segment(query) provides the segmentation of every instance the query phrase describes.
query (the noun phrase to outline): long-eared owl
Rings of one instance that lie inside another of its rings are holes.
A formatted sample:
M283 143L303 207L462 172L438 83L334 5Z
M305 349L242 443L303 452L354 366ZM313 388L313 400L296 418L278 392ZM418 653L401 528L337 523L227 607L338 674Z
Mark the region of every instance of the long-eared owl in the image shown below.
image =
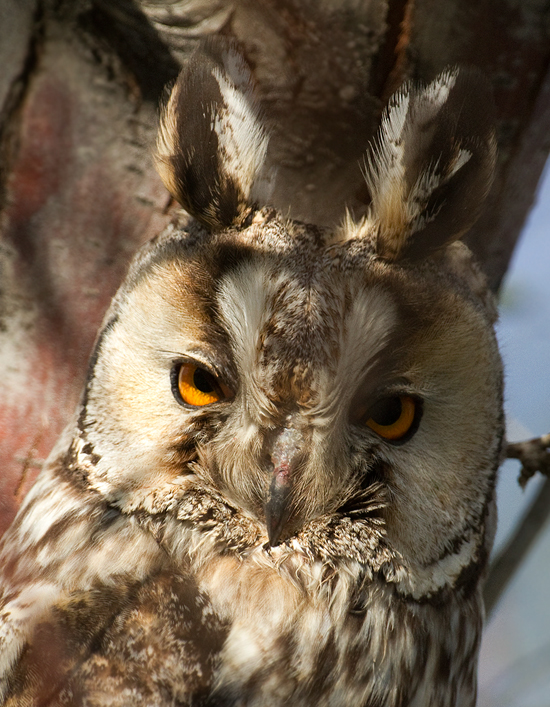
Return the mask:
M483 615L481 590L495 525L494 482L502 441L502 370L493 330L494 308L483 277L460 238L477 218L491 183L496 153L487 85L476 72L448 69L427 86L404 85L391 99L363 167L371 204L362 216L348 214L339 228L324 228L296 221L269 205L275 175L264 167L269 138L246 65L233 45L210 42L190 62L175 85L161 121L156 159L164 183L193 219L179 219L138 253L99 331L80 405L3 540L0 558L0 702L5 705L277 707L471 707L475 704L477 659Z

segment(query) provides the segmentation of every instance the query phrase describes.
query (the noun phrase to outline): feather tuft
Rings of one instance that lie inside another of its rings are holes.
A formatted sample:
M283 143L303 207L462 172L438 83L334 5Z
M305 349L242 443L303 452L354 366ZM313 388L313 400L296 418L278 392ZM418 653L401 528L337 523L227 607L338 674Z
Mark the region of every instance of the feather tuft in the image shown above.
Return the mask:
M250 71L234 45L217 39L206 42L190 61L177 80L161 118L157 143L156 165L163 182L173 196L189 213L214 230L240 225L260 200L265 200L266 180L260 179L268 144L268 135L259 117L260 112L254 93Z
M408 83L392 97L383 117L379 132L365 161L365 177L372 199L370 218L378 233L377 253L389 260L409 259L417 260L461 237L476 221L491 185L496 155L491 94L487 81L477 71L452 68L443 72L426 88L417 88Z

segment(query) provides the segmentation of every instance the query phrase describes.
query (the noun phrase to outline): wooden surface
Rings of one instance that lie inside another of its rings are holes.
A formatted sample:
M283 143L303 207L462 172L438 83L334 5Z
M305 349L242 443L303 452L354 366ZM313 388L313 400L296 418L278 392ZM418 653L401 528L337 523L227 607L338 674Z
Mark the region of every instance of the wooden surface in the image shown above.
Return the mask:
M339 221L347 205L358 214L369 204L359 165L388 96L406 78L429 80L448 64L478 65L494 85L500 154L497 176L488 207L468 239L497 289L531 204L550 145L549 17L543 1L415 0L355 2L351 0L186 0L178 2L114 0L0 0L0 210L0 371L0 533L6 528L78 399L93 338L134 250L168 223L173 207L151 165L158 106L164 87L203 36L219 33L237 38L252 67L272 135L268 159L277 172L273 203L295 217L325 225Z

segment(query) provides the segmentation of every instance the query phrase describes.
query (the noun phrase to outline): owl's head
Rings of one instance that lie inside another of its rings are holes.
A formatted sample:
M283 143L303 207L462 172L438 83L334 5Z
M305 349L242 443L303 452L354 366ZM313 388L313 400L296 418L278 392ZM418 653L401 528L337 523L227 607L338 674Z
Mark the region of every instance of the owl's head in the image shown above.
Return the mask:
M475 221L492 180L495 145L485 82L475 73L449 70L423 89L408 84L392 98L364 168L372 202L367 215L355 221L350 215L338 229L325 229L291 220L267 205L269 181L262 169L269 140L258 112L247 67L233 47L210 46L192 61L176 84L161 122L157 163L167 188L196 220L183 230L176 224L139 253L109 312L93 356L79 426L80 449L94 486L120 509L153 508L155 494L190 483L256 528L256 542L266 548L297 547L312 529L324 528L326 552L368 563L370 550L365 528L407 567L425 568L425 586L413 588L417 595L437 589L484 562L487 523L501 441L501 367L493 330L493 312L483 279L459 239Z

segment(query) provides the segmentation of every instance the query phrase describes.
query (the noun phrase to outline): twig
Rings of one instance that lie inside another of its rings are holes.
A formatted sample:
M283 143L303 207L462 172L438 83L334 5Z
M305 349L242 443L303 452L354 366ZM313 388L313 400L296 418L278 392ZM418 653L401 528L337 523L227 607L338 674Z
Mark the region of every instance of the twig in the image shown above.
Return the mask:
M508 444L506 451L507 458L517 459L521 461L522 465L519 480L520 485L524 488L528 480L538 471L543 474L549 476L550 474L550 433L541 437L518 443Z
M513 535L492 563L484 594L487 616L491 614L511 579L526 556L550 515L550 479L545 481L534 501ZM536 471L550 477L550 433L542 437L518 443L508 444L505 455L509 458L518 459L522 465L518 481L523 488Z

